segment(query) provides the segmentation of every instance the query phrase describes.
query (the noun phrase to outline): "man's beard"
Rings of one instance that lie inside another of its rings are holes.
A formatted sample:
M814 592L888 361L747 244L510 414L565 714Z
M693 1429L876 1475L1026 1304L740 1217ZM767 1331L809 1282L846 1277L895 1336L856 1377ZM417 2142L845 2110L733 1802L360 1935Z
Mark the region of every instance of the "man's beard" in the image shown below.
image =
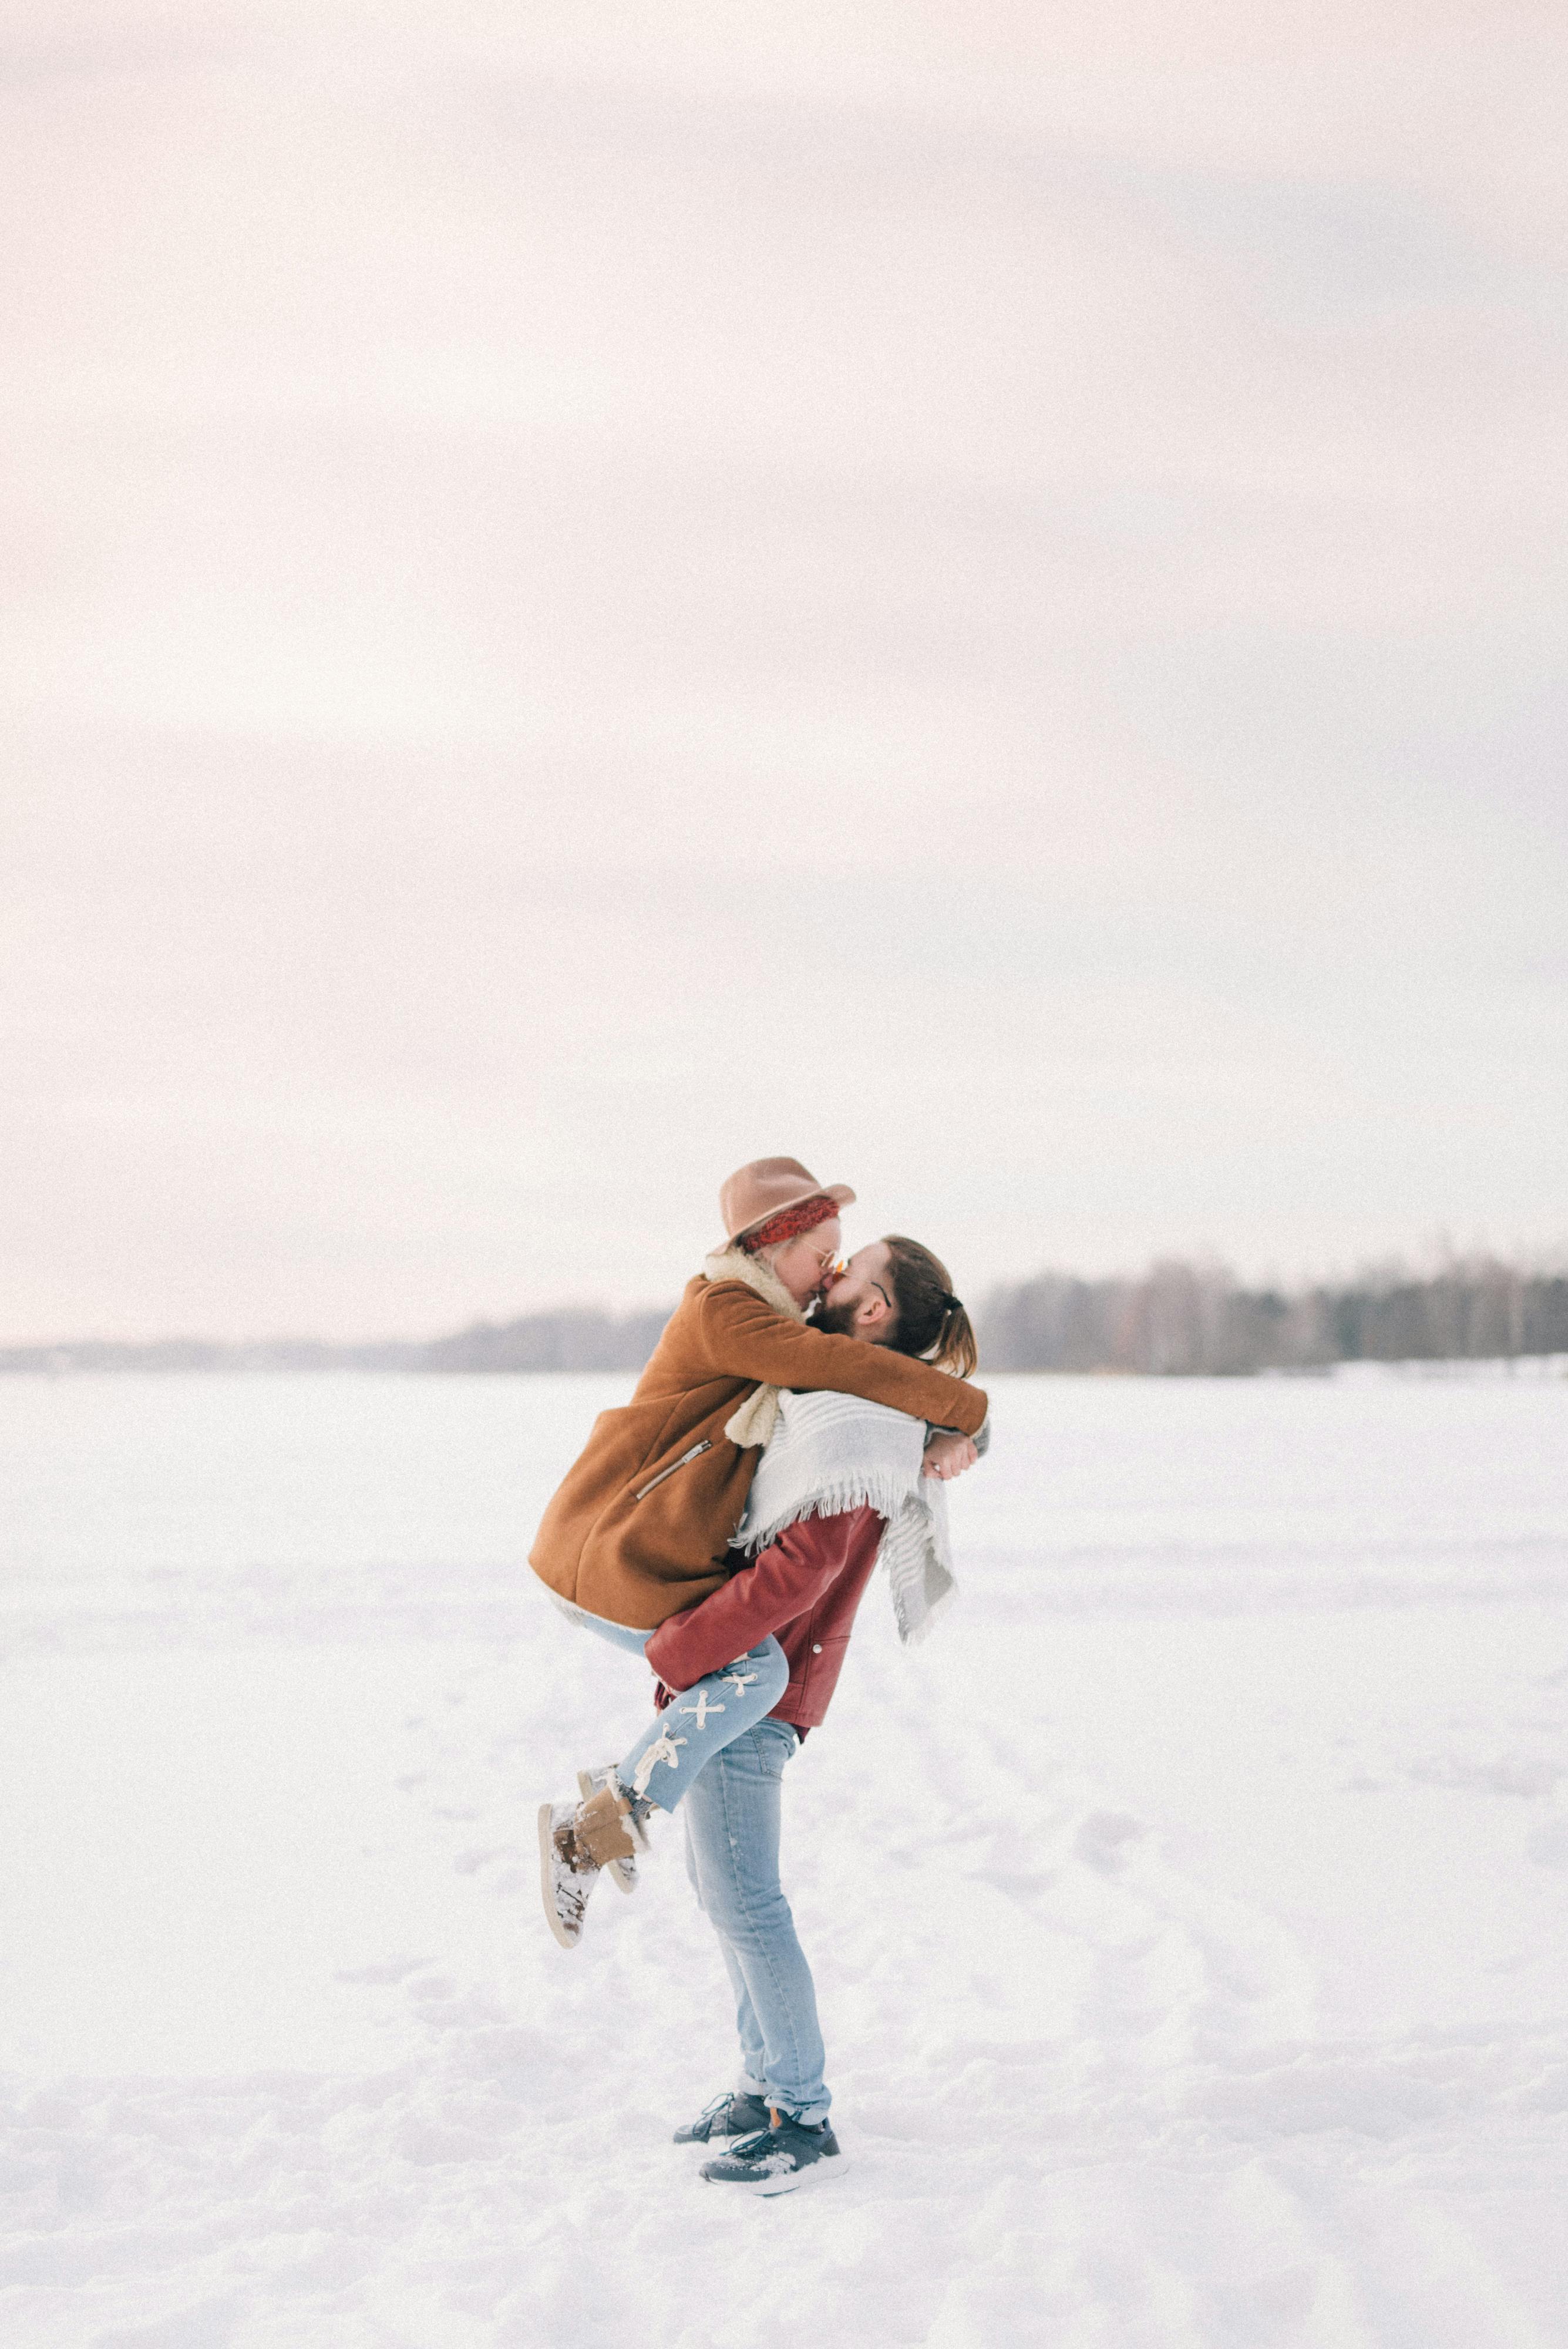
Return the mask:
M836 1306L825 1300L819 1300L811 1319L811 1326L827 1334L848 1336L855 1335L854 1325L855 1309L853 1305Z

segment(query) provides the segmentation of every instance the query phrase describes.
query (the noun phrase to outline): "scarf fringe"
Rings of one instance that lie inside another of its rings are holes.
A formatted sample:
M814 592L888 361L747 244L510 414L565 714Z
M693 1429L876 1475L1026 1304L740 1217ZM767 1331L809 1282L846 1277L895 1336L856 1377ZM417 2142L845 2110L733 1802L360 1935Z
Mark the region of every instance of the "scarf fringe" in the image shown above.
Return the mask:
M878 1475L853 1475L835 1480L815 1489L805 1506L790 1506L776 1514L773 1521L754 1527L748 1522L743 1541L738 1535L732 1546L759 1550L776 1539L788 1526L804 1519L846 1514L861 1507L869 1507L889 1522L896 1518L909 1500L908 1482L890 1473Z
M958 1596L958 1584L950 1578L933 1592L928 1588L923 1595L921 1607L919 1612L908 1609L901 1589L893 1581L889 1565L890 1591L900 1644L909 1648L922 1644Z
M922 1477L924 1429L919 1420L862 1399L826 1391L785 1395L778 1410L778 1431L759 1465L734 1547L756 1553L802 1519L842 1515L867 1506L886 1521L877 1560L885 1569L899 1638L904 1645L919 1644L955 1591L944 1485Z

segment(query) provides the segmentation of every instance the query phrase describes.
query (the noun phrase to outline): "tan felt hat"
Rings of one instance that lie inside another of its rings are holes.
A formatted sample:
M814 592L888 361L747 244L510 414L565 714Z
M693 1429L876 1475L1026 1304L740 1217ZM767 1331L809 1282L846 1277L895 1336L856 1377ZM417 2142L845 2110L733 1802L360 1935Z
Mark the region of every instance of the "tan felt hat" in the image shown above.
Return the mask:
M799 1161L785 1157L773 1157L752 1162L733 1173L721 1187L720 1206L729 1244L786 1208L821 1195L841 1206L854 1203L857 1195L846 1185L821 1185Z

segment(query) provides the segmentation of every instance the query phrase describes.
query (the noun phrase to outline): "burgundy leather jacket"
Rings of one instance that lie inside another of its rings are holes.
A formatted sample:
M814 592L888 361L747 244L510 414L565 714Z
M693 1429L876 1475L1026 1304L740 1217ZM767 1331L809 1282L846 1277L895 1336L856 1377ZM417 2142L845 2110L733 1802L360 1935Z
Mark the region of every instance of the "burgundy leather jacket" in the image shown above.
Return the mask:
M645 1654L660 1679L656 1701L662 1710L670 1697L738 1658L770 1633L777 1635L790 1665L788 1687L770 1716L791 1723L803 1733L824 1720L839 1674L859 1600L875 1566L886 1520L867 1506L841 1514L801 1519L702 1601L666 1619L649 1640Z

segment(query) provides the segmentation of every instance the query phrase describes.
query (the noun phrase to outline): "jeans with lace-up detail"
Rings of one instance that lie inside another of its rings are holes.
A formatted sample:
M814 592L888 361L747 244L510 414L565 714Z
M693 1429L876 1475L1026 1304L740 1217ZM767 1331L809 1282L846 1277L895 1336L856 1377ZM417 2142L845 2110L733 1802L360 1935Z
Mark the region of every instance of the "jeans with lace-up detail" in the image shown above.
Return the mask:
M785 1692L791 1668L781 1644L770 1635L761 1638L749 1650L674 1693L614 1768L618 1785L641 1805L673 1812L710 1760L769 1713ZM612 1623L563 1604L563 1612L596 1636L628 1652L642 1655L652 1634Z
M728 1747L766 1715L784 1695L790 1669L780 1642L769 1636L725 1666L676 1693L616 1766L620 1788L665 1811L674 1811L701 1782L701 1777Z

